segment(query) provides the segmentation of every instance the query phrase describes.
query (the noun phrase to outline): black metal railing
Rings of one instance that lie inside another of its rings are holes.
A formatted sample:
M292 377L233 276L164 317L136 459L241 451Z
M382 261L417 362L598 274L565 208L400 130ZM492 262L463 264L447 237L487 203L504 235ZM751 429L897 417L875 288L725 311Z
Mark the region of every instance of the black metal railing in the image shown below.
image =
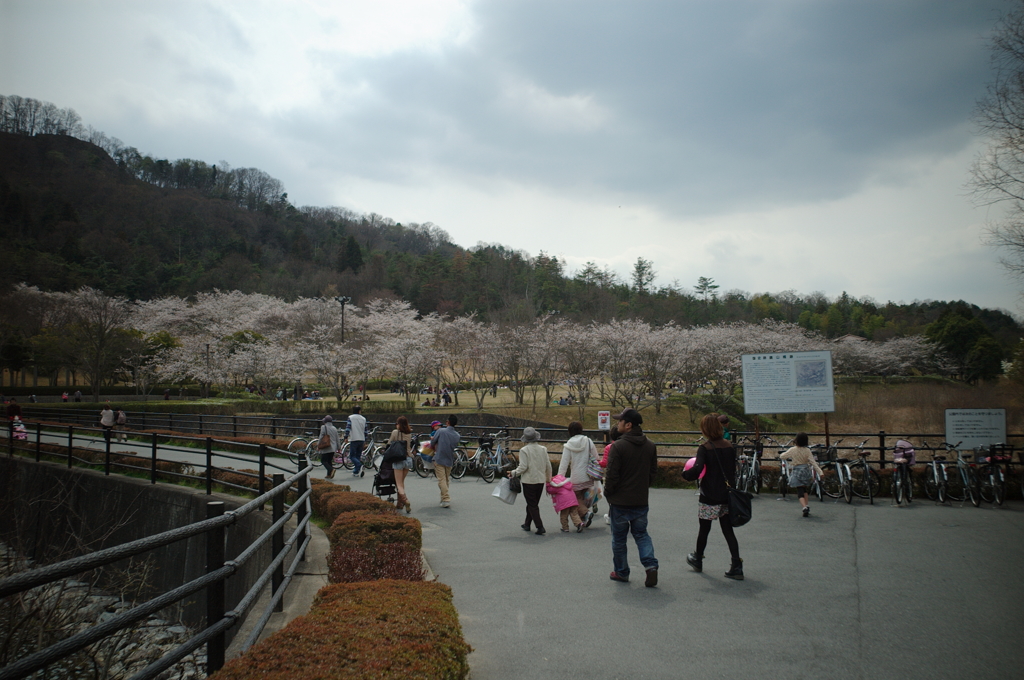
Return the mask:
M267 584L271 584L271 600L242 647L243 651L255 643L272 614L283 610L283 596L298 566L304 559L309 540L309 469L301 459L298 470L287 478L281 473L274 473L271 490L263 490L264 471L267 466L266 455L270 447L259 446L260 478L257 497L235 510L225 512L223 502L207 503L207 519L179 528L61 562L19 573L0 581L0 599L205 533L207 549L206 574L130 609L88 629L8 665L0 670L0 680L22 678L117 632L148 616L193 594L205 590L207 602L206 627L180 646L134 676L133 680L155 677L202 645L207 645L207 672L212 673L224 664L225 632L239 622L252 607ZM272 502L272 525L232 560L224 560L225 531L243 517L262 508L268 501ZM268 542L272 542L272 558L258 579L231 611L225 611L225 583ZM212 438L205 438L207 494L213 492ZM157 451L196 451L158 444L155 434L151 440L152 472L155 482ZM36 460L40 459L43 428L36 423L34 445L18 446L18 450L34 449ZM106 452L104 469L108 475L112 469L138 467L111 463L110 442L108 437L104 442ZM75 435L75 426L68 426L67 465L72 466ZM284 534L285 524L295 517L295 528L287 538ZM294 502L286 508L286 494L294 490L298 493ZM11 427L8 448L12 455L16 441ZM285 561L294 550L294 556L285 570ZM118 451L117 456L132 456ZM217 456L232 456L218 451ZM99 438L87 438L91 444Z
M196 414L155 413L141 411L127 413L132 427L142 430L159 429L210 436L219 436L289 439L319 430L321 415L312 415L304 417L262 416L223 416ZM902 433L897 435L881 430L876 432L846 433L832 433L831 438L861 439L870 438L876 441L865 449L872 452L871 460L884 468L889 462L891 444L897 439L925 439L933 441L943 441L944 433ZM669 459L683 459L693 456L702 433L695 431L644 430L659 446L659 457ZM76 409L24 407L26 414L36 420L84 425L93 428L97 425L98 413L95 409ZM502 427L498 425L462 425L457 426L464 439L471 443L482 435L488 434ZM555 444L564 443L568 438L565 428L547 427L536 427L543 443ZM1024 434L1008 434L1006 444L1014 444L1019 449L1024 441ZM605 439L607 432L599 430L585 430L585 433L597 440ZM520 436L524 426L507 426L514 442ZM782 441L795 436L796 432L772 432L773 437ZM751 431L735 431L733 441L756 435ZM394 423L381 421L370 421L369 426L391 427ZM424 424L414 424L412 428L429 431L429 427ZM839 450L853 450L854 446L840 446ZM243 446L241 442L231 442L232 446Z

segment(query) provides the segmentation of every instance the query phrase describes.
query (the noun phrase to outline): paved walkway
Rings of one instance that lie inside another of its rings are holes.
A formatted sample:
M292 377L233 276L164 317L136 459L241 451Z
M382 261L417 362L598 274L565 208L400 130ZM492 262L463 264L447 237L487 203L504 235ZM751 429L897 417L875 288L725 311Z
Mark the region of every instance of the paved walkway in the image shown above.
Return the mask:
M652 490L650 530L661 566L659 587L644 589L634 544L629 543L633 583L611 582L610 533L599 517L584 534L558 532L558 519L545 495L541 510L549 533L543 537L521 531L526 508L521 497L511 508L489 495L495 486L470 475L453 483L451 509L440 508L436 480L410 476L407 488L415 515L423 524L424 554L439 580L452 586L466 640L476 649L470 657L473 680L554 678L623 679L776 677L825 679L926 678L1021 678L1024 661L1024 504L1016 500L1003 507L942 506L920 499L911 506L894 507L887 498L850 504L812 501L812 517L801 518L796 500L779 501L768 491L755 500L753 522L737 530L747 578L741 583L723 578L729 555L717 526L711 533L703 575L692 572L683 559L695 541L697 500L691 490ZM361 479L339 469L335 481L361 491L371 491L372 471Z
M695 542L697 500L691 490L652 490L650 530L661 566L659 587L647 590L630 538L631 584L611 582L610 531L600 518L584 534L558 532L558 520L545 495L542 510L548 533L542 537L520 530L526 510L521 496L511 508L489 495L494 486L469 475L453 484L451 509L441 509L435 480L412 477L408 485L414 515L422 521L425 556L441 581L452 586L466 639L476 649L470 657L473 680L520 678L595 679L780 677L785 678L1021 678L1024 661L1024 504L1015 501L1003 507L941 506L920 499L910 507L893 507L889 500L812 503L812 517L801 518L796 500L781 501L767 491L755 500L753 523L737 530L747 578L742 583L724 579L729 554L717 526L710 537L703 575L695 573L683 561ZM371 476L355 480L339 470L338 481L369 492Z

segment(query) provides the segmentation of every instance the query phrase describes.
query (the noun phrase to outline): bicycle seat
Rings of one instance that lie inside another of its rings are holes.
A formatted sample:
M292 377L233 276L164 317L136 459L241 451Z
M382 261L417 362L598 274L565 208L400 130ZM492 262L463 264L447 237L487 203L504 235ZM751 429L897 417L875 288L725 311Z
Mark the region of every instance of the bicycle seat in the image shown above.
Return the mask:
M934 456L933 455L933 460L938 461L945 461L947 457L943 456L938 455Z
M840 458L835 460L835 462L841 464L845 464L850 462L850 459L844 458Z
M961 454L961 457L965 460L970 460L973 456L973 454Z

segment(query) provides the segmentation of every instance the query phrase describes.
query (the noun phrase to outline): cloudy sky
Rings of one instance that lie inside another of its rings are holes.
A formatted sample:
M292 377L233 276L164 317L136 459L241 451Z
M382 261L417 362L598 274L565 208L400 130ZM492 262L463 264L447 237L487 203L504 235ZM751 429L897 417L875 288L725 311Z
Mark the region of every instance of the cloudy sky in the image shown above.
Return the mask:
M1018 288L997 265L998 253L982 243L986 226L999 212L971 204L966 187L972 161L983 146L970 117L990 78L987 39L1000 13L1016 5L1008 0L676 0L671 2L387 0L297 2L0 0L0 93L32 97L75 109L86 123L152 155L260 168L283 182L294 205L336 205L409 223L434 222L462 246L496 242L535 254L542 250L565 259L570 274L590 259L627 277L638 256L653 261L658 284L692 289L699 276L713 277L723 290L821 292L896 301L959 299L1024 315Z

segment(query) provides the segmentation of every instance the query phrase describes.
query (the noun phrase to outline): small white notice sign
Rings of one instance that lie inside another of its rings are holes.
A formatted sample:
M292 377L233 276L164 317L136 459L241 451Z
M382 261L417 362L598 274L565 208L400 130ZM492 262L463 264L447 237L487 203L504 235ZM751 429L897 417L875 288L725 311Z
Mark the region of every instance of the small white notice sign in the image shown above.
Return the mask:
M830 412L835 411L831 351L815 351L811 352L785 352L742 355L742 370L745 413L750 414Z
M1006 422L1005 409L945 409L945 434L947 442L954 445L962 441L960 448L965 450L980 446L987 447L992 444L1006 443Z
M598 429L602 431L610 431L610 411L598 411L597 415L598 419Z

